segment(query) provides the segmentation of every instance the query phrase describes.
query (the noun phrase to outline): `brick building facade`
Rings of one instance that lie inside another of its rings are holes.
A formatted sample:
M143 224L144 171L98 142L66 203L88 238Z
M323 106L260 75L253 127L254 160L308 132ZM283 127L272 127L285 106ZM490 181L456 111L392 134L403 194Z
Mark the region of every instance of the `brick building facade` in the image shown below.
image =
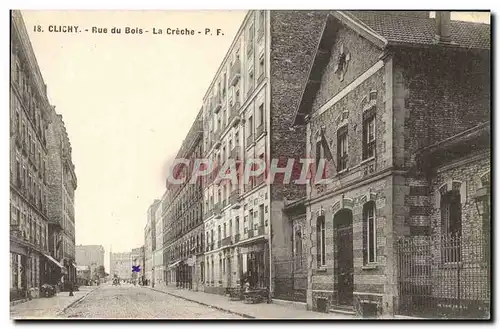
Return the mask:
M347 309L360 314L383 315L399 313L404 295L399 281L398 242L401 236L422 237L441 236L441 227L451 228L449 222L466 221L481 222L478 213L473 211L474 193L481 176L489 171L487 134L490 116L489 53L489 25L450 21L446 14L437 13L440 21L416 12L332 12L328 17L314 59L309 65L311 71L295 120L307 128L307 152L317 159L326 158L328 177L320 184L311 181L307 188L305 247L309 250L307 301L312 310ZM441 194L458 189L461 217L455 213L443 214ZM449 142L449 139L461 140L464 133L476 148L464 148L465 142ZM462 225L458 230L455 225L451 229L462 236L472 233ZM432 156L441 159L427 166ZM482 131L468 134L469 129ZM475 159L466 163L461 158ZM444 142L455 146L443 147ZM467 175L476 169L476 175Z

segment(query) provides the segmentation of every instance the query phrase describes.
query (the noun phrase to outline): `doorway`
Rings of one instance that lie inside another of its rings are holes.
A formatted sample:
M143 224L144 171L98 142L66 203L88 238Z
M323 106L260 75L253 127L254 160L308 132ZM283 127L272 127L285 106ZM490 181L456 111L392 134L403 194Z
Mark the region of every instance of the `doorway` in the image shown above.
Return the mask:
M353 290L354 286L353 273L353 244L352 221L352 211L345 209L347 210L342 210L335 215L334 221L336 235L337 259L337 266L336 270L337 274L337 297L338 305L352 307L353 303Z

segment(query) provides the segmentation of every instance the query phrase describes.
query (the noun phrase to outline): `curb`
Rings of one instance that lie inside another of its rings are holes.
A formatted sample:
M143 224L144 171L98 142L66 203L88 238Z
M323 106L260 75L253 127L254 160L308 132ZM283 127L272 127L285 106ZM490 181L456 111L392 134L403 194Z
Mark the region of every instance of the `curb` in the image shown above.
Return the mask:
M55 316L56 317L57 317L61 316L64 312L70 308L75 306L79 303L83 301L86 297L90 295L95 291L99 289L100 287L90 291L90 292L75 300L60 311L58 311Z
M192 299L182 296L178 295L168 292L160 290L155 289L150 287L147 287L148 289L159 292L163 293L185 300L197 303L201 305L205 306L222 311L228 313L236 315L241 316L248 319L255 319L256 317L246 314L232 311L227 309L212 305L208 304Z

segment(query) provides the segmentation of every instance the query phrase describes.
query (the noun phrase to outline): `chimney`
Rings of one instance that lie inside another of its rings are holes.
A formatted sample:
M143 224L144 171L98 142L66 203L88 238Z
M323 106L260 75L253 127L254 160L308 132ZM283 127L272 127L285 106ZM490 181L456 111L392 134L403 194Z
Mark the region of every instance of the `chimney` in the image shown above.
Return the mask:
M451 41L450 22L450 14L452 14L448 11L436 11L435 21L436 23L436 40L440 43L450 43Z

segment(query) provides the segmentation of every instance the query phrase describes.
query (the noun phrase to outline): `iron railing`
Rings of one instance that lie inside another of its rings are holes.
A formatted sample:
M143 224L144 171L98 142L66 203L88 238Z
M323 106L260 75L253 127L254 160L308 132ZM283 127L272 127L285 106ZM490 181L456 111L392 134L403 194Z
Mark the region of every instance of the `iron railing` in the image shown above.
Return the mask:
M397 247L399 268L399 314L413 316L432 318L488 318L490 313L490 267L489 237L431 236L400 237Z

